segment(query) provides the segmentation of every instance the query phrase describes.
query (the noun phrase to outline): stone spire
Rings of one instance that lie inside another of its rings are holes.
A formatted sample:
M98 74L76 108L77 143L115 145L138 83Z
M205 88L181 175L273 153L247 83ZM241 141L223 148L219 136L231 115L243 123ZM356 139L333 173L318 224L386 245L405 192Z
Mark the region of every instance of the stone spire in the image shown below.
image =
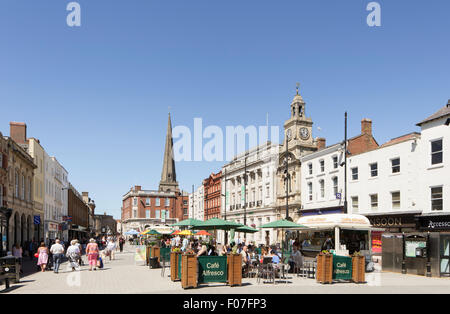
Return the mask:
M175 164L173 156L173 148L172 129L170 113L169 112L165 147L161 180L159 186L159 190L162 191L179 192L178 182L176 180L176 175Z

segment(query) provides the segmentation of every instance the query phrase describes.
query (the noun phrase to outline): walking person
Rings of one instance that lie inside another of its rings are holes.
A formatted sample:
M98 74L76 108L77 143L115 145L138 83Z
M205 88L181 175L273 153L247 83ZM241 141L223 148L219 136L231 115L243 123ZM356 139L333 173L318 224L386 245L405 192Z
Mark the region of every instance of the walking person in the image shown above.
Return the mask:
M81 252L78 245L77 244L77 240L73 240L72 239L71 244L67 250L66 256L68 257L71 268L72 266L72 271L74 271L78 268L80 267L78 262L81 255Z
M59 239L56 239L54 244L51 246L50 251L53 255L54 273L58 273L59 271L59 267L62 261L62 259L64 255L64 248L61 244Z
M42 272L45 272L47 265L49 257L49 251L44 242L43 241L37 251L38 255L38 260L37 264L40 268Z
M123 252L123 248L125 241L123 237L121 236L119 240L119 244L120 252Z
M13 256L17 258L19 262L20 268L20 273L23 273L22 266L22 264L23 250L19 244L20 243L16 243L14 247L12 248L12 252Z
M98 245L95 240L96 239L91 238L89 241L89 243L86 247L86 253L88 257L89 267L90 267L89 270L92 271L92 269L96 270L97 264L97 260L99 256L99 249Z

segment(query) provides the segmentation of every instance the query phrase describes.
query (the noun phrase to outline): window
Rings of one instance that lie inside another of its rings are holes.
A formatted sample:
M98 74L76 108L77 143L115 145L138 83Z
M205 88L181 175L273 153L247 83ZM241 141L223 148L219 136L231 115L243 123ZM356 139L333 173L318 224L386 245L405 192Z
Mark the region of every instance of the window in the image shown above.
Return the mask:
M442 139L440 139L431 142L431 165L440 164L443 162L443 144Z
M147 206L151 205L151 202L150 198L146 198L146 204Z
M25 200L25 178L23 174L21 177L21 199L24 200Z
M0 167L3 168L4 168L3 161L3 155L4 154L0 153Z
M397 192L393 192L391 193L392 201L392 209L400 209L400 193L398 190Z
M333 190L333 194L335 197L338 193L338 177L334 177L332 178Z
M155 201L155 206L160 206L160 198L156 198Z
M0 185L0 207L3 207L3 187L4 186Z
M155 213L155 218L159 218L157 219L161 218L160 214L160 210L156 210Z
M146 218L149 219L150 217L150 210L146 210Z
M352 208L353 212L358 212L359 206L359 201L358 196L353 196L352 198L351 196L352 204Z
M133 198L133 206L137 206L138 202L137 198Z
M18 198L19 196L19 176L17 170L15 173L15 197Z
M358 167L353 168L351 169L352 173L352 180L358 180Z
M441 187L435 187L431 188L431 209L434 211L439 211L443 209L443 188Z
M337 156L333 156L332 158L333 164L333 168L336 169L338 168L338 158Z
M320 166L321 172L324 172L325 170L325 164L324 160L320 160Z
M376 194L372 194L374 195L370 195L371 209L373 210L377 210L378 208L378 195Z
M320 195L322 199L323 197L324 199L325 195L324 180L320 180L319 182L320 188Z
M270 196L270 186L266 186L266 198L269 198Z
M311 201L313 200L313 187L311 182L309 182L308 185L308 200Z
M392 173L399 173L400 171L400 158L396 158L391 160L392 169Z
M370 176L373 177L377 177L378 175L378 170L377 163L372 163L374 164L370 164Z
M313 173L313 167L312 163L309 163L308 166L308 171L309 175L312 175Z

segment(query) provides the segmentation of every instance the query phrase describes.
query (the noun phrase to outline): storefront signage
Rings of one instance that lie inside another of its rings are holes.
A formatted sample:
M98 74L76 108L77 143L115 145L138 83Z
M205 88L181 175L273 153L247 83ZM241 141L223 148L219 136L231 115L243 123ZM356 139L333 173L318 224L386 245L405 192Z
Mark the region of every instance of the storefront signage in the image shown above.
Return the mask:
M34 216L34 223L35 225L39 225L41 223L41 219L39 215L35 215L37 216Z
M341 256L335 256L337 255L333 256L333 279L347 280L351 280L352 278L352 261L351 257Z
M55 232L59 231L59 224L55 223L53 223L49 222L48 225L48 231L53 232Z
M415 215L403 216L393 215L391 216L382 216L368 217L370 222L373 227L383 227L381 228L391 227L395 228L396 227L415 227L416 223L414 216Z
M433 231L446 230L450 230L450 216L432 216L428 217L420 217L419 220L420 225L420 229L424 230Z
M198 283L214 282L227 282L227 256L202 256L198 257L199 271L199 278Z

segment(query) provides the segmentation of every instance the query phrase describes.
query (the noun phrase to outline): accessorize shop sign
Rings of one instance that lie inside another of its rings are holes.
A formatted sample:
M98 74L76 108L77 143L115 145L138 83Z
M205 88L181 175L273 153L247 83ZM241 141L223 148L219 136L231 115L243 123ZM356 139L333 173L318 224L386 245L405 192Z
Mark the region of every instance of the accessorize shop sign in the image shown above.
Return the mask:
M227 256L198 256L199 274L199 278L198 283L214 282L227 282Z
M419 220L420 229L424 230L433 231L446 230L450 230L450 216L423 216L425 217L420 217Z

